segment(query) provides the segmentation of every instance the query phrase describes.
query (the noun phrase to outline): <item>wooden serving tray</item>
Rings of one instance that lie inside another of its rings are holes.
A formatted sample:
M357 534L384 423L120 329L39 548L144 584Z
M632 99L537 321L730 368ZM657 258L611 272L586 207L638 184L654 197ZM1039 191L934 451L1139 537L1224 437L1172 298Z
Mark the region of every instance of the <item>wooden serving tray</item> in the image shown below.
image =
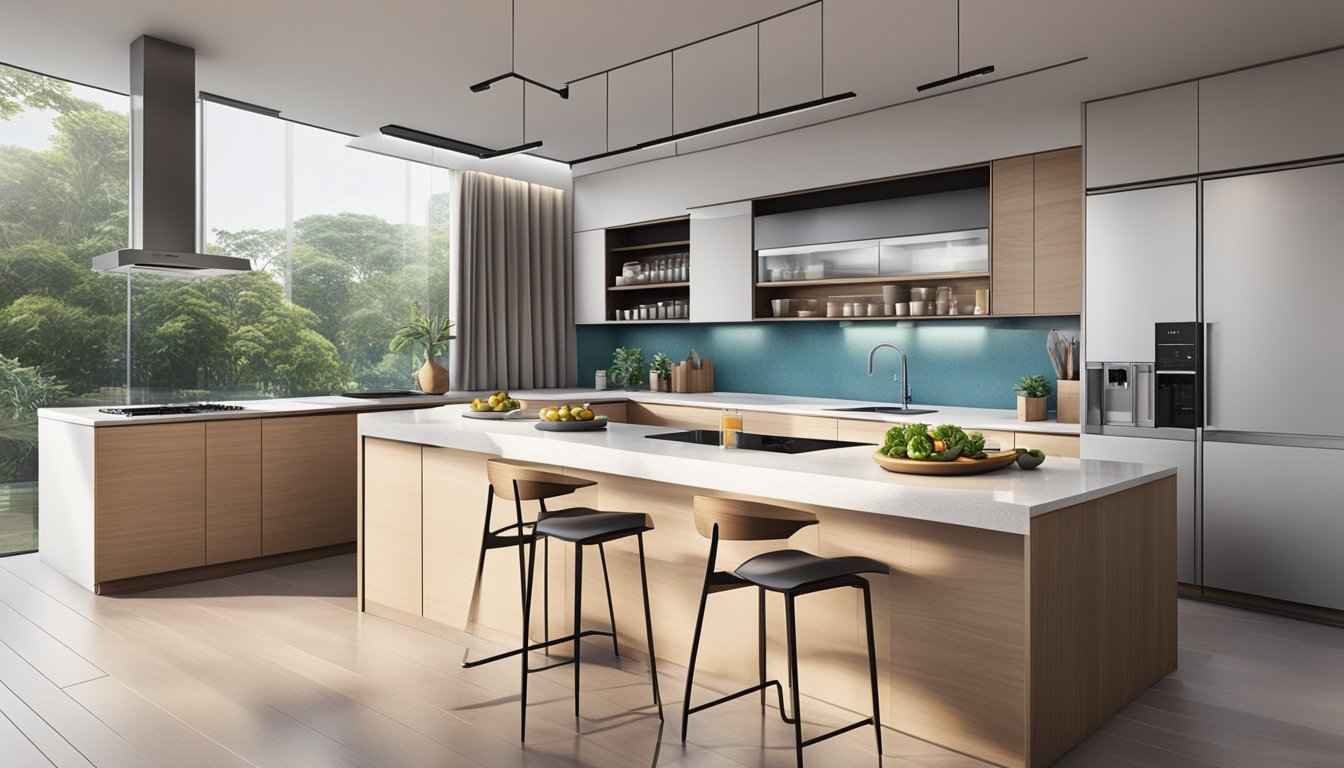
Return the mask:
M999 469L1015 462L1017 455L1015 450L988 453L986 459L960 459L944 462L895 458L888 457L875 450L872 455L873 460L884 469L891 472L921 475L939 475L943 476L979 474Z

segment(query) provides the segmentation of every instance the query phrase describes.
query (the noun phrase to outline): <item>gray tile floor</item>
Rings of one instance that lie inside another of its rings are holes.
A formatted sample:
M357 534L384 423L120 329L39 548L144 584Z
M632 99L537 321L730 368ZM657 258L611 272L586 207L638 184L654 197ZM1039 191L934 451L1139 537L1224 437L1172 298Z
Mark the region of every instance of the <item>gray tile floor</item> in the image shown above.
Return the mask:
M792 766L791 731L747 699L693 719L689 741L683 746L676 721L682 669L660 665L669 721L662 729L652 711L644 665L616 659L598 645L585 654L583 718L575 724L568 673L533 676L528 745L517 743L516 666L498 665L462 671L462 650L491 651L489 645L462 633L429 634L353 610L354 563L348 556L126 597L95 597L25 555L0 560L0 766L274 766L278 768L348 766L766 766ZM1180 666L1056 764L1064 766L1212 766L1241 767L1344 766L1344 630L1182 599L1180 606ZM986 764L889 731L882 767L945 768ZM877 765L870 731L860 730L809 748L808 766ZM847 715L804 704L804 712L819 725L845 722Z

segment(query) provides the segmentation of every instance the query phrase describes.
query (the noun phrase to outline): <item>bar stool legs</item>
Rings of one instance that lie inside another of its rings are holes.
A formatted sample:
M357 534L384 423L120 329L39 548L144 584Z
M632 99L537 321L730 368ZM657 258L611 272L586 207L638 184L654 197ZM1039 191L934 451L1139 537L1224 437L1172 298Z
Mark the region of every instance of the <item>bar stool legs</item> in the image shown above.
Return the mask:
M520 719L520 740L525 741L528 679L530 674L569 664L574 664L574 713L577 720L581 711L582 637L603 633L582 630L584 547L596 544L604 564L604 585L609 586L602 543L631 535L636 536L640 568L641 587L653 698L660 721L664 716L658 680L643 538L643 533L653 527L645 515L626 513L598 513L602 520L552 519L539 521L528 549L524 579L523 647L533 651L544 646L529 644L531 625L529 609L534 589L537 539L544 543L552 536L575 544L574 569L573 633L555 642L571 641L572 645L572 658L533 668L529 665L529 654L521 652ZM608 592L608 610L614 614L614 605Z

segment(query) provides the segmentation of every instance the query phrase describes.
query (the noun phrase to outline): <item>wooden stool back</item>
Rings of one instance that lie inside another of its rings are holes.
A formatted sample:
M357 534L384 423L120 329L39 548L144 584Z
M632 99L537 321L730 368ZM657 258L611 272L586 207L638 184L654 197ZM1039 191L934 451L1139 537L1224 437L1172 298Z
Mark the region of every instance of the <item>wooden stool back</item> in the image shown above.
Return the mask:
M819 523L817 517L812 513L792 508L751 501L696 495L693 500L693 513L697 530L703 537L712 538L714 527L717 523L719 539L727 540L786 540L802 528Z
M520 462L504 459L490 459L486 462L487 476L496 496L511 501L543 500L572 493L580 489L596 485L595 481L543 471ZM517 490L515 499L515 486Z

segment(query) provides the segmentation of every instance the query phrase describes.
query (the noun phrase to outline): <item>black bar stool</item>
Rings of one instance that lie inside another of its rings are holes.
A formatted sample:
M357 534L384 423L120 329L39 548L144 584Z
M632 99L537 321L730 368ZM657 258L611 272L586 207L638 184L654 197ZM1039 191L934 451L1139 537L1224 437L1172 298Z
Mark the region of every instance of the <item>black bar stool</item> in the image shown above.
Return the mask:
M524 520L522 501L537 501L539 506L537 521L552 518L574 518L597 514L598 510L582 507L551 511L546 508L546 500L570 494L578 490L596 485L595 481L543 471L519 462L503 459L486 460L487 477L490 481L475 583L478 588L482 579L487 551L515 548L518 556L520 599L526 620L530 604L526 589L529 576L525 573L526 548L533 541L535 521ZM524 634L524 644L528 650L542 650L573 639L568 635L552 640L549 635L549 548L547 544L543 551L546 567L543 571L543 625L544 638L541 643L529 644L529 638ZM611 636L614 652L619 656L614 611L604 549L599 544L611 626L611 631L591 630L584 632L582 636ZM493 503L496 497L514 502L514 522L492 530ZM521 647L477 660L468 660L469 650L464 652L462 667L472 668L524 653Z
M804 511L750 501L697 496L692 500L696 529L711 542L689 661L682 717L682 741L686 740L689 715L760 690L763 708L766 689L773 687L778 695L781 720L794 727L797 766L802 767L804 747L870 724L875 728L878 757L883 753L870 586L861 573L890 573L886 565L870 558L853 556L826 558L791 549L772 551L751 558L731 572L715 570L719 540L786 540L800 529L819 523L815 515ZM805 740L802 734L798 672L795 601L799 596L841 587L853 587L863 591L873 716ZM695 665L708 595L750 586L758 588L758 684L694 707L690 706ZM766 680L765 591L775 591L785 596L788 666L793 716L789 718L784 706L782 686L778 680Z
M574 611L574 631L569 637L573 643L572 659L553 663L536 669L529 667L527 654L522 655L520 740L525 740L528 675L568 664L574 664L574 697L575 717L579 717L581 638L591 632L582 631L582 584L584 547L633 536L637 538L648 655L654 701L661 722L663 713L657 675L643 539L643 534L654 527L648 515L641 513L590 511L586 514L566 517L551 516L538 520L534 527L534 537L528 548L528 554L523 634L525 645L529 634L529 612L525 607L530 604L533 584L532 574L536 550L536 539L553 538L575 544Z

